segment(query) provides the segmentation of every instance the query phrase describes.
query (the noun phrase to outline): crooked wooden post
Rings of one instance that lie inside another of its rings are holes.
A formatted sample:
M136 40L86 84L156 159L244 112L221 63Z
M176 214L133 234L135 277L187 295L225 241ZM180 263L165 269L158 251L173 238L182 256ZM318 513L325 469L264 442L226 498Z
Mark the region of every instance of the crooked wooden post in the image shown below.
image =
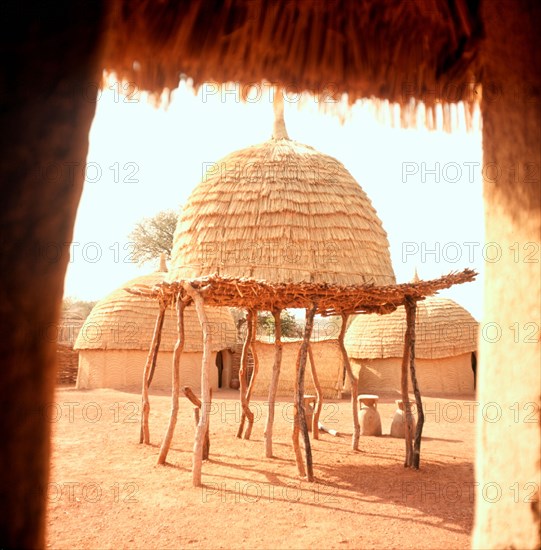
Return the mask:
M139 443L150 444L149 427L149 417L150 407L148 390L150 386L155 368L160 345L161 341L161 337L165 314L166 309L166 305L164 301L160 299L159 306L159 311L156 320L154 330L150 347L143 372L142 389L142 410L140 432L140 438Z
M177 314L177 333L178 335L173 354L171 412L167 430L161 446L157 464L164 464L170 447L177 421L179 404L180 367L180 360L183 352L185 340L184 319L184 310L187 304L181 299L180 292L177 296L176 306Z
M185 282L184 287L187 293L192 298L202 328L203 336L203 351L201 377L201 399L202 405L200 418L196 430L193 453L192 483L195 488L201 486L201 480L203 453L205 442L205 437L207 433L209 425L211 400L210 375L212 351L212 331L209 325L206 313L204 307L204 300L200 293L189 284Z
M254 313L252 335L250 343L250 349L254 365L251 378L248 387L246 398L246 405L249 407L251 396L257 375L258 375L259 367L258 357L256 347L257 325L257 312ZM252 412L251 415L247 416L248 422L244 436L244 439L250 439L254 421L254 415Z
M273 425L274 421L276 396L278 385L281 366L283 346L281 340L281 310L273 310L273 315L275 323L275 344L273 370L271 381L269 388L268 409L265 433L265 441L266 457L269 458L273 457L272 445Z
M322 406L322 395L321 386L319 382L312 347L309 343L308 350L309 358L312 380L315 388L316 396L316 401L312 418L312 433L315 440L319 439L319 420L321 412Z
M304 384L305 370L307 361L308 349L314 321L314 317L318 307L315 303L310 309L306 309L306 321L303 339L297 358L296 367L295 397L294 404L294 422L292 439L299 475L303 477L306 475L307 481L313 481L313 465L310 440L306 420L304 402ZM306 470L302 461L302 455L299 443L299 432L302 432L304 443L306 463Z
M344 366L350 382L351 402L353 417L353 425L352 446L353 450L358 450L360 434L360 426L358 416L358 379L353 372L345 346L344 341L347 326L348 314L342 313L342 324L339 336L339 343L342 355Z
M200 413L202 406L201 400L194 394L192 390L189 386L184 386L182 390L184 394L191 402L194 406L194 419L196 428L199 423L200 419ZM207 460L209 456L210 446L209 425L207 431L205 435L205 439L204 443L202 456L203 460ZM210 394L212 399L212 388Z
M242 411L240 424L237 433L237 438L242 438L245 420L247 418L253 422L253 414L250 409L247 400L247 372L248 354L252 339L254 311L252 310L248 310L246 323L247 329L246 336L243 345L241 357L239 374L241 407Z
M424 423L424 414L422 401L416 375L415 360L415 349L416 335L415 328L416 302L410 296L406 297L405 305L407 318L411 316L410 329L409 354L410 366L410 374L416 402L417 415L417 422L414 440L412 460L412 467L419 470L420 462L420 452L422 432Z
M406 308L406 322L407 322L404 341L404 349L401 367L401 386L402 400L404 408L405 420L405 444L406 450L404 466L408 467L412 466L413 456L412 433L413 426L411 406L409 398L408 381L408 366L411 342L412 328L415 324L415 310L413 310L413 316L411 308Z

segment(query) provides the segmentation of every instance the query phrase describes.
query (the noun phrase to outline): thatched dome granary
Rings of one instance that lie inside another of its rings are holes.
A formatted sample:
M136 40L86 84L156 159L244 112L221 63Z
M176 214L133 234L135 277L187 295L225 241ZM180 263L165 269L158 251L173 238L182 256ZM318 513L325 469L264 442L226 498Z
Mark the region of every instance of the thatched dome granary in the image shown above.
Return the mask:
M313 282L346 285L369 283L387 285L395 283L386 233L368 197L346 168L339 161L308 146L289 139L280 115L275 124L274 137L266 142L233 152L211 166L188 200L179 219L173 245L170 280L189 279L206 275L218 274L225 277L245 277L277 283Z
M125 287L152 286L163 282L166 272L158 271L151 274L138 277L126 283L97 303L83 325L74 346L79 352L79 367L77 379L77 388L141 388L143 372L158 310L156 302L125 291ZM212 364L222 363L222 371L215 367L211 374L211 387L228 386L230 379L231 354L229 350L236 343L236 328L232 317L226 308L208 308L207 313L213 334L212 353ZM201 328L194 307L188 307L185 313L185 328L186 332L185 351L181 373L181 384L190 386L195 389L200 389L200 368L203 345ZM171 360L177 336L175 310L170 308L165 313L160 350L151 388L171 389Z
M471 393L474 389L474 373L472 369L472 355L477 349L478 323L469 312L451 299L439 297L429 297L417 303L416 332L416 369L420 388L424 395L428 393L449 394ZM346 350L355 370L359 372L359 391L366 393L375 393L387 391L400 391L401 364L404 345L404 335L406 328L406 313L402 306L389 315L360 315L355 317L347 331L345 339Z

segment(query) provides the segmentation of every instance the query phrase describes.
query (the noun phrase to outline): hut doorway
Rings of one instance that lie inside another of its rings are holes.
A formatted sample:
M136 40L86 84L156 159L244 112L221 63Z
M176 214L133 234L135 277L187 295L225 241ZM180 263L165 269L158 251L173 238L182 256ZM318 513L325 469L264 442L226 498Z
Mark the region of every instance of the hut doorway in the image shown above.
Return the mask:
M222 351L218 351L216 355L216 359L215 363L218 370L218 388L222 388L223 386L223 356Z
M477 365L477 361L476 352L472 352L471 355L471 366L473 373L473 381L474 391L476 388L476 379Z
M232 353L230 348L226 348L221 350L217 352L215 362L217 370L217 389L225 388L229 388L232 376Z

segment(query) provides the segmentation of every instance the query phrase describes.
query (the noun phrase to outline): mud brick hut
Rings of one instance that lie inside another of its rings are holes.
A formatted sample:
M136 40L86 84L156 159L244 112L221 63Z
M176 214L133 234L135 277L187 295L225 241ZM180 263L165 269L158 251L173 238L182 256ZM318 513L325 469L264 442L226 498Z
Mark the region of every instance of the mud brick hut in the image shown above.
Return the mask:
M144 369L148 353L148 345L153 333L158 309L156 303L125 291L124 287L153 286L162 282L167 272L162 270L130 280L97 303L83 325L75 343L75 350L79 352L79 364L77 378L77 389L103 388L124 389L141 389ZM213 335L213 341L210 358L213 368L210 374L210 386L215 389L230 382L231 350L235 344L236 332L234 322L227 308L207 308L208 321ZM200 369L203 346L201 328L194 308L187 308L185 318L186 341L185 348L185 359L180 375L182 384L200 391ZM170 365L176 340L176 317L174 310L168 309L164 314L161 344L151 383L153 388L170 390L171 386L171 376Z
M452 300L440 297L430 297L418 303L416 321L416 371L421 391L425 395L437 394L441 395L470 394L474 392L475 381L471 355L477 351L478 324L468 311ZM356 316L347 330L345 341L346 348L354 369L359 375L359 388L363 393L400 392L401 384L401 365L403 350L403 337L406 326L406 313L404 307L400 307L394 312L385 316Z

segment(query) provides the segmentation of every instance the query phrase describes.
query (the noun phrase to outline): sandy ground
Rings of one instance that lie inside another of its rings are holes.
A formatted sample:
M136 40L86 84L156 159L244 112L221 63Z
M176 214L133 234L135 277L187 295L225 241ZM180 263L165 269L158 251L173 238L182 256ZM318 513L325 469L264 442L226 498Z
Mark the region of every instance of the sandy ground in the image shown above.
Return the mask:
M388 437L361 437L361 452L351 451L351 408L348 400L325 403L320 421L341 433L340 438L322 433L319 441L312 441L316 483L309 483L298 478L291 445L291 405L282 400L277 405L274 444L275 459L264 458L264 431L266 408L263 401L253 401L256 421L250 441L235 438L240 412L235 390L216 392L211 419L211 457L203 466L203 488L191 487L191 466L194 429L191 404L182 396L176 432L166 466L156 466L159 445L166 428L171 402L166 394L151 395L150 446L139 445L140 395L133 393L105 390L81 391L59 387L55 402L45 411L53 426L52 474L46 491L49 505L47 547L56 548L469 548L473 515L474 397L451 399L425 397L427 416L421 450L421 470L415 471L403 468L404 441ZM381 396L379 407L384 434L389 433L397 396Z

